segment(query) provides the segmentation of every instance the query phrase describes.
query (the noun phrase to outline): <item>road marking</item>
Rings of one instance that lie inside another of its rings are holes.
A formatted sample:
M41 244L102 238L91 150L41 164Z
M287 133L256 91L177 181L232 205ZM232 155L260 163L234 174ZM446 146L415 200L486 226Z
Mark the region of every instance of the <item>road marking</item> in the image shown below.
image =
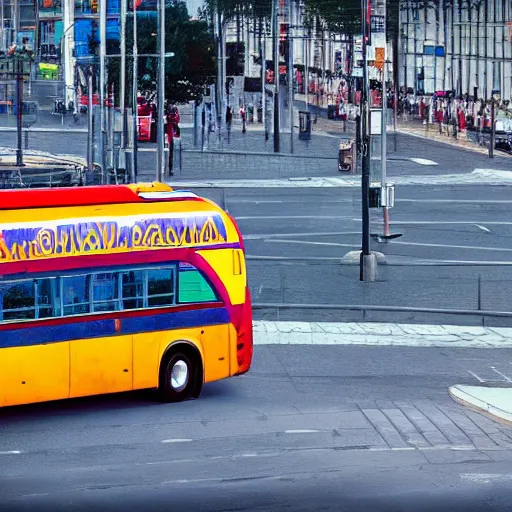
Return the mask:
M476 225L480 221L432 221L423 220L419 221L390 221L390 225ZM485 224L490 225L512 225L512 222L506 221L485 221ZM362 219L355 218L351 220L360 222ZM375 224L384 224L380 220L379 222L375 222Z
M461 473L460 477L462 481L479 484L498 483L503 483L512 481L512 474L499 474L477 473Z
M284 220L307 219L320 219L324 220L329 219L338 220L349 219L353 218L351 216L319 215L273 215L271 216L239 216L235 217L235 220L252 220L256 219L269 220Z
M491 366L491 369L506 380L507 382L512 383L512 379L511 379L507 376L498 370L493 366Z
M265 242L268 243L287 243L292 244L315 245L325 246L340 247L344 247L351 248L358 247L358 244L346 244L331 242L322 242L312 241L300 240L278 239L266 239Z
M306 236L310 237L333 236L356 235L360 235L362 231L350 231L348 232L310 232L288 233L283 233L275 234L277 233L267 234L247 234L243 236L244 240L258 240L264 238L289 238Z
M488 232L486 233L490 233L490 230L484 226L477 224L474 225L483 231Z
M182 443L191 442L194 440L190 439L168 439L160 441L165 444L174 443Z
M439 165L435 162L431 160L420 158L410 158L411 161L418 164L426 166L436 166Z
M16 450L13 450L9 451L0 451L0 455L9 455L20 454L23 452L21 451Z
M395 199L395 203L401 202L424 203L449 203L472 204L512 204L512 200L495 200L465 199L426 199L404 198Z
M264 261L269 260L290 262L295 261L333 261L340 262L342 258L338 257L300 257L286 256L269 256L251 255L247 255L245 260L259 260ZM497 265L494 261L492 265ZM487 261L487 265L489 264Z
M467 371L476 379L481 383L484 383L485 381L485 380L481 378L475 373L470 370Z
M450 248L461 249L480 250L484 251L503 252L512 252L512 248L494 247L471 246L463 245L440 244L430 243L403 242L399 241L395 241L391 240L389 244L398 245L403 245L414 246L427 247Z
M293 430L285 430L285 434L298 434L313 433L317 433L321 432L320 430L312 429L295 429Z
M265 200L243 199L230 199L230 203L235 204L242 204L249 203L258 205L259 204L283 204L285 201L281 200ZM303 199L299 198L298 199L290 201L286 201L287 202L301 202L302 200Z

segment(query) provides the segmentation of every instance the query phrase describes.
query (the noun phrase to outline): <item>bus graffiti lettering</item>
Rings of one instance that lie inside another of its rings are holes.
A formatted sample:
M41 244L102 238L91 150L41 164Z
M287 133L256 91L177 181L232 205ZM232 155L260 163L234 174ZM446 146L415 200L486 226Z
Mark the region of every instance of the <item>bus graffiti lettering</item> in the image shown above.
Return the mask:
M115 221L99 222L86 222L47 227L5 229L0 232L0 262L6 262L35 259L92 254L102 254L114 251L192 246L212 245L225 243L227 236L225 227L221 217L217 215L139 220L127 225L120 225Z

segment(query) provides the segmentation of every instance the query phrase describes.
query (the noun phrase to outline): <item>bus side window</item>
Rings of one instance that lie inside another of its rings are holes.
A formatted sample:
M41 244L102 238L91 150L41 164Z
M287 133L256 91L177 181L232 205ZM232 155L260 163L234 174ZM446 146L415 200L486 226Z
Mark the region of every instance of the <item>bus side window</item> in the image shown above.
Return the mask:
M119 299L119 286L118 282L119 278L119 273L101 273L92 276L93 282L93 308L94 312L111 311L116 311L120 309Z
M2 303L2 320L6 321L35 319L35 290L34 281L20 281L18 282L13 282L0 284L0 295Z
M132 271L121 272L122 288L122 294L123 302L122 309L139 309L144 307L144 274L142 270L136 270Z
M36 282L36 295L37 299L36 304L36 318L50 318L55 316L56 312L54 312L55 298L55 288L56 280L54 279L38 279Z
M148 307L154 307L172 305L175 303L175 281L174 277L175 273L175 268L167 268L163 269L152 269L147 271L147 285Z
M63 316L82 314L90 312L89 291L89 282L90 276L80 275L76 276L65 277L61 279L62 287Z
M198 269L190 265L181 263L178 282L179 284L179 303L196 303L213 302L218 301L217 295L208 282Z

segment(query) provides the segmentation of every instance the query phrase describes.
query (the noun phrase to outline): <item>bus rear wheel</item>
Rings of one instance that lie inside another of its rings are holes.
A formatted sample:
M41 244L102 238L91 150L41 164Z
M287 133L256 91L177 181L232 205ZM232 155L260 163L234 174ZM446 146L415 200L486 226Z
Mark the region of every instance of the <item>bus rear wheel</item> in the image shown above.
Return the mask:
M163 402L179 402L188 400L194 396L197 383L198 373L200 369L198 364L196 358L187 351L177 349L168 354L165 358L163 362L159 386L159 393Z

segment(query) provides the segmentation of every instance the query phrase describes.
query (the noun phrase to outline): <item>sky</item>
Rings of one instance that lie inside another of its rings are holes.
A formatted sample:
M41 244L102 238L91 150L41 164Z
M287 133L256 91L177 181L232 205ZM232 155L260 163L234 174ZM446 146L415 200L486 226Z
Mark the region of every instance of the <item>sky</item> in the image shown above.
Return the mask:
M202 6L203 4L203 0L185 0L185 1L187 5L188 11L191 16L195 16L197 13L198 8Z

